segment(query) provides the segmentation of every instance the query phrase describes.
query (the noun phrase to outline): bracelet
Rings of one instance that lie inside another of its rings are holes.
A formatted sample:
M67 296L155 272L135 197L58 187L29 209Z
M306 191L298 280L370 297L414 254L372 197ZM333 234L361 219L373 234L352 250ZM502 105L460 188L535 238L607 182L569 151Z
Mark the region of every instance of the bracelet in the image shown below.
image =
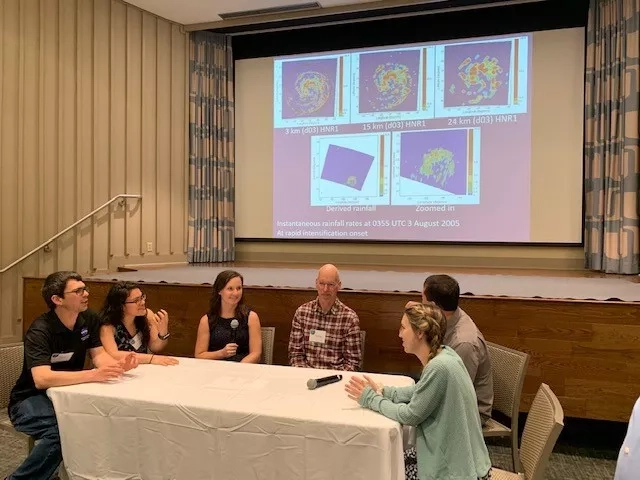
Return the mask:
M152 354L150 359L149 364L151 364L154 356L156 354Z

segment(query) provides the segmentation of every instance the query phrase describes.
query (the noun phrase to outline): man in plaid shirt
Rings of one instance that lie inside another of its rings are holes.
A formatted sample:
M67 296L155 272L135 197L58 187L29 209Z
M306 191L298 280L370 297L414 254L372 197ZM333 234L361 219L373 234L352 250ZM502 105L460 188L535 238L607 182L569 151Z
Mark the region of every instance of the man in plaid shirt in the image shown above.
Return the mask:
M295 367L303 367L355 371L360 369L362 355L361 350L359 320L355 312L337 299L337 294L341 287L339 273L335 265L327 264L320 268L316 281L318 296L315 300L305 303L296 310L293 320L289 344L289 356L290 364Z

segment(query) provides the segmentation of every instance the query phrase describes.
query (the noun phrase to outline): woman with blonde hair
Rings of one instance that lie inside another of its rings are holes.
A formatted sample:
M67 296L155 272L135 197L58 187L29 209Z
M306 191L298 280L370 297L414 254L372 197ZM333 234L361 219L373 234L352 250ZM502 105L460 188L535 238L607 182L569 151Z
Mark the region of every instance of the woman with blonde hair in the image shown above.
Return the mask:
M468 373L462 361L455 351L441 343L446 329L446 320L442 311L433 303L419 304L410 302L405 309L401 322L399 333L405 352L417 356L424 367L419 381L414 385L406 387L389 387L378 384L368 377L352 377L345 388L349 397L362 405L402 424L416 427L416 448L405 452L405 467L407 480L485 480L491 478L491 463L483 437L474 388Z

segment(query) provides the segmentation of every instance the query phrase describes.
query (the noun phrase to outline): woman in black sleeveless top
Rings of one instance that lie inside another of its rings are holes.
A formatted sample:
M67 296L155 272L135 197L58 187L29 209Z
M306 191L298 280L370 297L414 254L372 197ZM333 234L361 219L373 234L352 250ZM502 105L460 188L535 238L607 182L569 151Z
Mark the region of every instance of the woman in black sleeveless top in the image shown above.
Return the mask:
M227 270L222 272L217 276L212 289L209 312L200 319L195 348L195 357L202 359L224 360L247 363L260 363L262 348L261 327L258 315L245 305L243 299L243 278L238 272Z

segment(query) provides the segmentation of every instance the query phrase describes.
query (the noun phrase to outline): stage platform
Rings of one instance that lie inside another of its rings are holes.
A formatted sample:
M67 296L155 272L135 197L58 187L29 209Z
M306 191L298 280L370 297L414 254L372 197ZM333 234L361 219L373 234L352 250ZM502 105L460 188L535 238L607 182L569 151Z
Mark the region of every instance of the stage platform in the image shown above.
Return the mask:
M408 300L419 300L423 281L430 273L447 273L459 280L463 294L460 305L472 316L487 340L529 353L531 357L523 391L521 409L526 412L541 382L549 384L561 401L566 416L604 420L627 421L635 401L640 395L640 288L636 277L610 276L592 272L489 269L436 269L419 267L355 266L339 265L343 287L339 298L358 313L362 330L366 331L364 371L419 374L421 366L415 358L404 353L397 333L402 310ZM98 311L110 286L115 280L130 280L142 283L149 307L155 310L163 308L169 312L172 337L167 348L167 354L192 357L199 318L207 311L212 284L219 271L232 268L243 274L245 281L245 300L259 315L263 326L275 326L274 363L286 365L289 332L293 315L298 305L315 298L314 284L318 265L264 264L235 263L192 266L129 267L124 271L84 277L90 289L90 307ZM24 278L24 330L44 308L40 293L42 278Z
M431 271L415 268L400 270L388 267L369 270L365 267L340 267L342 286L344 290L419 293L427 276L438 273L447 273L458 279L463 295L556 299L640 302L640 286L634 282L637 277L607 276L585 272L583 277L577 275L582 272L554 271L541 271L525 272L521 270L508 273L503 269L483 270L479 274L462 271ZM149 283L212 284L218 273L229 268L235 269L243 275L245 286L252 287L292 288L314 288L317 269L305 267L294 268L279 266L252 266L244 264L231 264L226 266L213 265L209 266L190 265L160 268L141 268L135 271L122 271L88 277L97 280L126 280Z

